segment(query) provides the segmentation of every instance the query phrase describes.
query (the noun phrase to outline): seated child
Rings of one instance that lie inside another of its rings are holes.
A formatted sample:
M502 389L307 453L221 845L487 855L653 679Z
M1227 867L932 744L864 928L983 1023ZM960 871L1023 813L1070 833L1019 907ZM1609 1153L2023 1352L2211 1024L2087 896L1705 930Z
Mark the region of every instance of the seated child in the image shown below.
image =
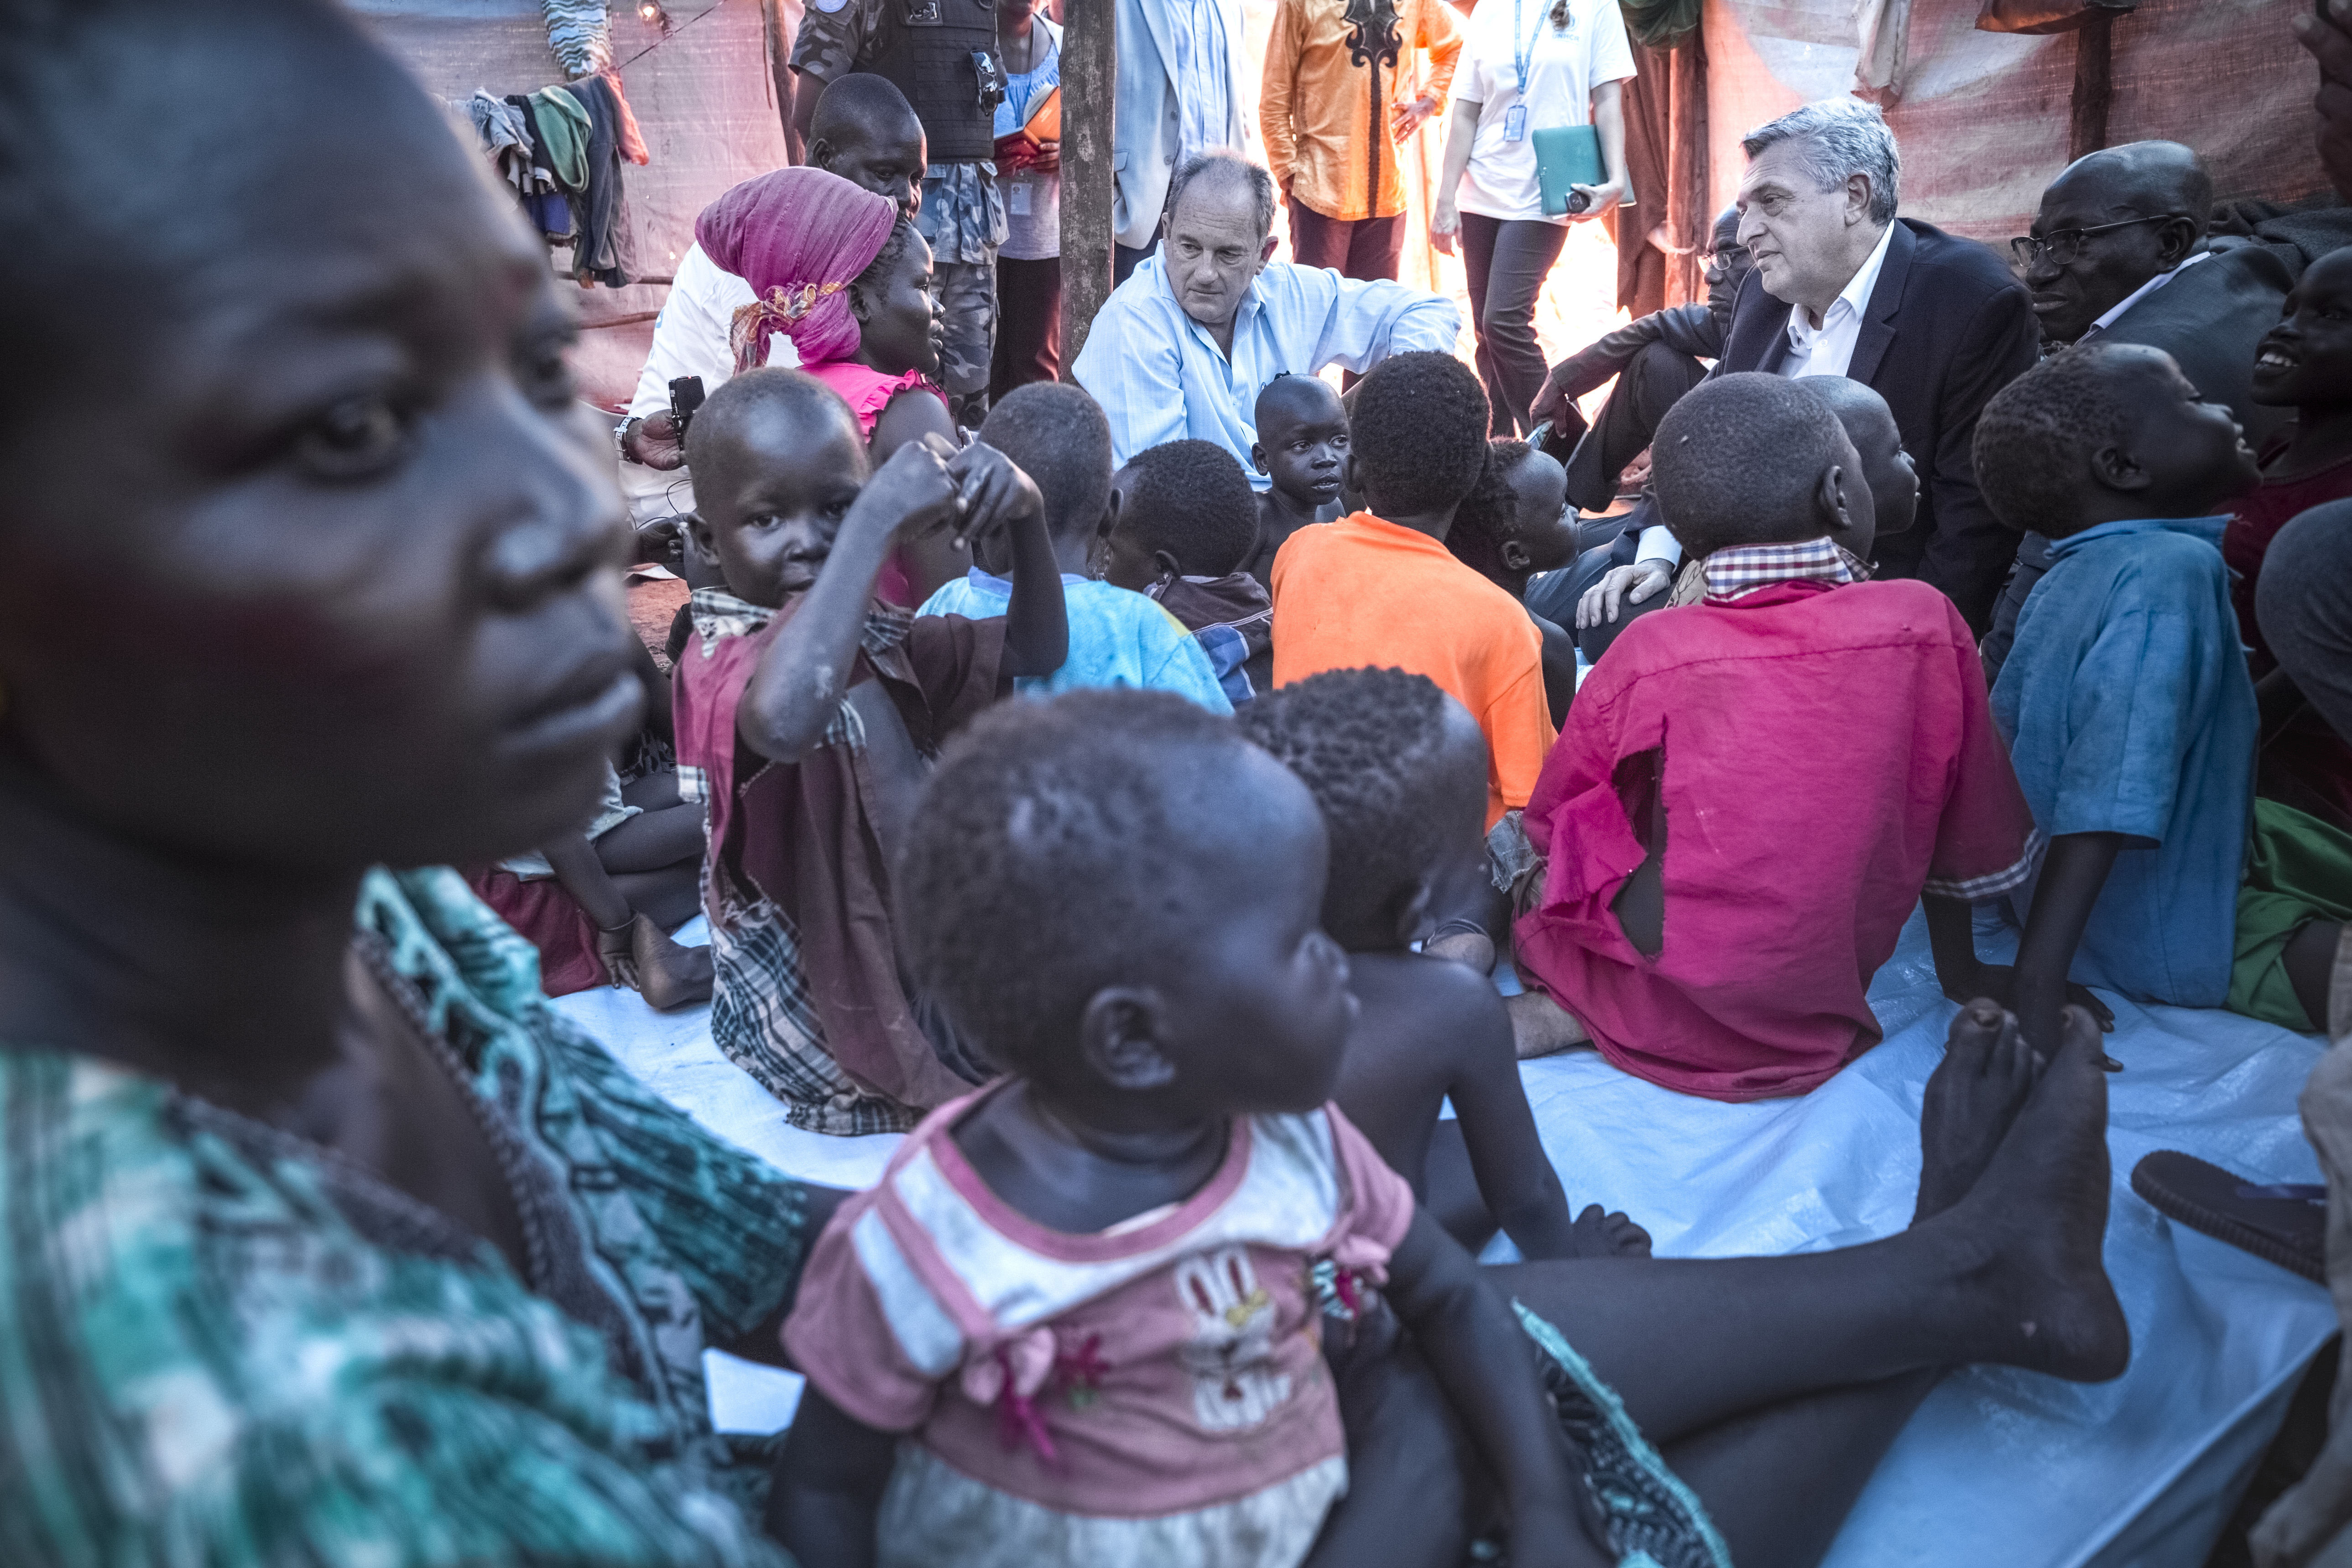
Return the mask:
M1112 584L1143 593L1160 604L1199 640L1230 700L1238 706L1271 685L1272 601L1262 583L1241 568L1257 544L1258 500L1240 466L1223 447L1207 441L1186 438L1141 451L1113 478L1113 497L1118 518L1108 542L1104 576Z
M646 724L628 751L629 776L608 762L604 796L588 825L530 853L466 872L471 889L539 951L541 989L552 997L606 984L637 990L659 1011L709 1000L713 973L709 949L676 944L666 933L692 918L698 907L703 842L702 811L680 799L669 751L673 728L668 681L641 642L631 643L646 700Z
M2256 484L2256 465L2227 405L2205 402L2167 353L2147 345L2091 343L2049 358L1993 396L1978 422L1973 459L1987 503L2006 525L2049 538L2051 563L2021 608L2014 642L1992 693L1992 710L2036 818L2051 837L2047 858L2011 898L2026 915L2011 987L1979 981L1968 990L2011 1002L2031 1043L2052 1049L2068 976L2145 1001L2231 1008L2299 1031L2321 1027L2339 923L2352 913L2352 838L2274 802L2250 799L2258 721L2220 544L2225 504ZM1959 968L1974 962L1966 923L1948 921L1943 938Z
M905 861L905 929L913 972L1004 1078L929 1117L894 1155L878 1186L845 1203L813 1249L782 1340L810 1380L778 1469L769 1521L800 1562L916 1568L1289 1567L1303 1560L1347 1480L1346 1447L1318 1329L1328 1303L1368 1309L1375 1284L1426 1355L1502 1491L1516 1559L1542 1563L1597 1563L1574 1516L1568 1466L1511 1311L1329 1099L1353 1010L1345 956L1319 927L1328 840L1308 791L1226 724L1166 694L1087 691L989 713L946 756L916 816Z
M1349 985L1359 1002L1333 1100L1426 1205L1442 1217L1471 1216L1475 1228L1464 1245L1480 1246L1498 1225L1528 1259L1609 1250L1602 1234L1646 1253L1647 1235L1592 1205L1576 1223L1538 1134L1518 1071L1508 1016L1492 984L1472 968L1412 952L1432 928L1431 903L1451 863L1482 865L1486 745L1473 718L1425 678L1390 668L1325 671L1271 694L1241 713L1242 731L1291 769L1316 796L1331 845L1320 924L1349 953ZM1432 1162L1433 1138L1444 1133L1447 1158ZM1440 1122L1440 1105L1450 1099L1458 1121Z
M1549 855L1536 898L1515 924L1518 973L1528 993L1509 1002L1522 1055L1590 1039L1617 1067L1666 1087L1729 1101L1805 1092L1883 1037L1865 993L1925 889L1987 899L2024 880L2039 842L1990 718L1972 636L1948 599L1916 580L1853 584L1830 534L1859 524L1873 504L1852 442L1822 400L1797 383L1754 372L1720 376L1694 388L1662 419L1654 447L1654 491L1685 551L1708 559L1705 603L1632 622L1585 682L1523 820L1534 850Z
M1450 354L1411 352L1386 359L1358 384L1347 473L1365 509L1330 524L1293 533L1274 563L1275 681L1277 686L1330 668L1391 665L1427 676L1476 716L1489 748L1488 827L1526 803L1554 738L1543 680L1540 632L1512 595L1456 560L1444 543L1456 511L1483 474L1486 459L1488 408L1477 374Z
M1566 472L1558 459L1516 438L1491 441L1487 464L1477 485L1463 503L1444 541L1450 552L1524 604L1528 578L1572 563L1577 553L1576 519L1566 504ZM1543 637L1542 660L1549 710L1555 727L1562 721L1574 693L1577 666L1575 639L1565 630L1530 609L1528 615Z
M2257 611L2257 593L2272 541L2289 521L2311 508L2352 495L2352 332L2344 323L2352 305L2352 250L2337 250L2315 260L2287 297L2283 319L2259 344L2251 388L2254 403L2295 407L2296 420L2263 458L2262 485L2240 501L2223 533L2221 552L2233 572L2232 598L2242 639L2252 651L2252 675L2263 688L2264 730L2257 791L2342 826L2352 825L2352 746L2274 676L2277 665Z
M1260 394L1253 412L1256 438L1250 455L1258 472L1268 477L1268 487L1259 494L1259 545L1245 567L1270 592L1272 564L1283 543L1301 527L1333 521L1343 514L1341 493L1344 462L1350 442L1349 409L1328 384L1315 376L1286 372L1275 377Z
M1862 479L1873 500L1868 516L1855 511L1829 534L1853 582L1868 581L1873 574L1871 560L1878 538L1906 531L1915 521L1919 486L1916 464L1905 449L1892 410L1879 393L1865 384L1842 376L1822 375L1796 378L1794 384L1822 399L1838 419L1859 456ZM1668 601L1669 607L1703 602L1707 591L1703 561L1687 560L1675 578Z
M728 589L695 593L697 637L676 669L676 727L681 793L707 806L709 850L703 889L717 971L710 1026L720 1049L783 1101L793 1125L839 1135L902 1131L982 1076L902 980L893 928L898 908L889 873L930 758L947 734L1009 692L1012 678L1060 667L1067 633L1037 489L992 447L979 444L946 458L944 443L908 442L869 480L862 434L840 397L801 372L762 369L737 376L711 395L688 428L688 448L697 502L692 547L723 571ZM1003 617L914 616L876 600L873 586L895 546L946 525L981 535L1009 531L1014 584Z
M1046 527L1060 570L1069 631L1067 658L1058 670L1015 682L1024 695L1044 696L1083 688L1119 686L1175 691L1221 714L1232 707L1202 647L1171 614L1139 593L1096 578L1114 521L1110 435L1107 418L1090 395L1075 384L1048 382L1016 387L990 412L978 436L1034 479L1045 501ZM977 618L1004 615L1013 585L1001 572L1004 542L988 542L965 576L941 585L918 610L919 616L950 615Z

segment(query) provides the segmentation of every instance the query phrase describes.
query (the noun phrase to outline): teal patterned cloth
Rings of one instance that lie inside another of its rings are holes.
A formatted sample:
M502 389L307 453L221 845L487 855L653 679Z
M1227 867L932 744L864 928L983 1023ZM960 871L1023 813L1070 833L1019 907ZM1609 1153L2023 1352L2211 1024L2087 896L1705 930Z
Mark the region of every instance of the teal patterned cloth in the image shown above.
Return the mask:
M770 1449L717 1436L709 1426L700 1353L768 1321L796 1285L808 1239L803 1191L764 1163L710 1137L652 1095L540 998L535 954L446 870L369 876L358 910L362 945L400 976L510 1128L516 1186L544 1193L532 1289L498 1255L360 1172L156 1081L89 1058L0 1047L0 1564L68 1568L157 1564L392 1568L559 1563L568 1568L787 1568L756 1524Z

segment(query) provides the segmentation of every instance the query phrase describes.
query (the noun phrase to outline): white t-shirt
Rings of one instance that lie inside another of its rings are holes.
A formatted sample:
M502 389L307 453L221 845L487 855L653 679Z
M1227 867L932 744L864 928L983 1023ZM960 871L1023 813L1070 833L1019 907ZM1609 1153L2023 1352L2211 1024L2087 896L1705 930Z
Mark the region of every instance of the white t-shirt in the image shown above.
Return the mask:
M628 408L628 415L642 418L670 408L669 380L690 375L702 377L706 397L732 375L732 355L729 334L734 310L755 300L749 282L719 268L695 243L678 262L669 294L655 324L650 351ZM617 463L621 485L635 525L692 509L690 477L687 469L658 470L622 460ZM772 333L769 364L789 368L798 364L797 350L788 337Z
M1457 195L1458 209L1505 220L1570 221L1543 213L1532 134L1538 129L1588 124L1592 91L1602 83L1633 79L1637 74L1617 0L1568 0L1568 26L1563 31L1550 26L1551 0L1481 0L1467 24L1465 47L1453 89L1454 98L1482 106L1471 155ZM1518 140L1507 139L1513 110L1524 103L1527 112ZM1526 61L1526 92L1521 94L1518 68L1520 58Z

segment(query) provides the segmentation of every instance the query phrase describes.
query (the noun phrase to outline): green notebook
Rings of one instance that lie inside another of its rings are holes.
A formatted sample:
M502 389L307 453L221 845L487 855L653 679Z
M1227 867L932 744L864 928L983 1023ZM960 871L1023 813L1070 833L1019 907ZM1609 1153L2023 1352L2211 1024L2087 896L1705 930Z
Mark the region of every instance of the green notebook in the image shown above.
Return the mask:
M1536 130L1531 137L1537 161L1542 209L1547 216L1567 216L1572 184L1594 185L1601 183L1604 174L1595 128L1589 124Z

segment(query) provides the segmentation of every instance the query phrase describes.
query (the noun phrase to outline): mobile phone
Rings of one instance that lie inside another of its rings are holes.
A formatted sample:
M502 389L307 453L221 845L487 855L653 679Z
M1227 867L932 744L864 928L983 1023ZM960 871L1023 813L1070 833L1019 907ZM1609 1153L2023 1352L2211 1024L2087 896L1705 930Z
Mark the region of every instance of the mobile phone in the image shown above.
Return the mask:
M698 376L685 376L671 380L669 384L670 408L677 428L677 440L683 442L692 416L705 400L706 395L702 379Z

